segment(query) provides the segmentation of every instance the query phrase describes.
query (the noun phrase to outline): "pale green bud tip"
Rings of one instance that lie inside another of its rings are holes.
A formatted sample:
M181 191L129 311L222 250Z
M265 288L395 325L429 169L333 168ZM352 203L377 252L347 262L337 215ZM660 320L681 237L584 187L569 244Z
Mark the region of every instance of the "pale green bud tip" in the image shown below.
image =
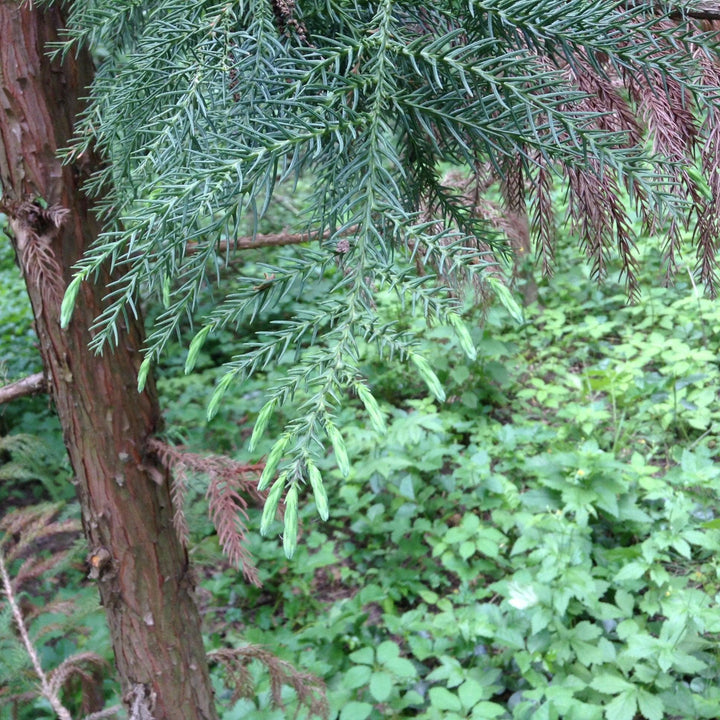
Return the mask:
M437 376L430 367L426 359L418 354L413 353L409 356L418 370L420 375L430 391L440 402L444 402L446 398L445 392Z
M234 372L228 372L221 380L216 388L208 405L207 414L207 420L210 421L215 415L219 407L221 401L228 387L232 381L234 376Z
M274 520L281 495L285 485L286 473L283 473L274 483L266 499L261 519L260 530L261 535L266 536L271 525Z
M461 348L470 360L475 360L477 356L477 352L469 332L465 323L461 317L453 312L448 315L448 320L455 331Z
M275 408L277 402L275 398L274 398L264 405L259 414L255 424L249 444L249 451L253 452L257 443L264 432Z
M76 301L80 286L83 280L82 276L77 275L71 282L66 290L61 306L60 323L62 329L66 329L68 326L72 317Z
M349 461L344 441L340 432L335 426L328 422L326 425L326 430L334 451L339 469L343 477L348 477L350 470Z
M198 356L210 331L211 327L208 325L201 329L192 340L189 348L184 370L186 374L190 373L196 364Z
M323 521L327 520L329 516L329 508L327 494L323 484L321 474L318 468L309 460L307 466L309 480L312 488L318 513Z
M274 476L281 460L290 436L284 435L275 443L269 454L258 485L258 490L261 491L267 487Z
M297 486L293 484L288 491L285 501L284 528L283 537L283 547L286 557L290 558L294 555L297 545L298 519L298 493Z
M524 323L524 314L522 309L514 298L511 292L505 284L496 277L490 276L486 280L493 290L497 298L514 320L520 324Z
M355 386L358 396L363 403L367 412L374 430L380 434L386 433L386 426L384 416L376 400L368 388L361 384Z
M148 356L143 361L139 369L137 382L138 392L142 393L145 387L151 366L151 360Z

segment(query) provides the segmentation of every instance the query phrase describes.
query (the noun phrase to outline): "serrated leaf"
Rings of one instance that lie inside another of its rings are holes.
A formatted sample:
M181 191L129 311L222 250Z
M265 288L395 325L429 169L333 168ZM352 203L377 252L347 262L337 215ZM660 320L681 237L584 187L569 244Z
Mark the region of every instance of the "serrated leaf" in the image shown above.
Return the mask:
M633 720L637 709L637 702L635 688L634 690L621 693L606 706L605 711L606 720Z
M488 720L505 714L505 708L500 704L488 701L482 701L473 707L473 718L480 720Z
M342 685L347 688L354 689L365 686L369 682L372 672L372 668L367 665L355 665L348 670L342 677Z
M349 659L353 662L370 666L374 664L374 651L372 647L363 647L353 652L349 655Z
M384 664L398 657L400 652L398 645L390 639L379 644L376 651L378 663Z
M619 583L628 580L634 580L640 578L647 570L647 565L637 561L632 561L623 567L615 576L614 580Z
M344 704L344 705L340 712L339 720L366 720L372 712L373 706L369 703L365 702L351 701Z
M398 677L403 678L412 678L417 677L417 670L414 664L406 658L398 657L386 660L383 664L386 669Z
M390 697L393 687L393 680L392 676L385 672L380 671L372 673L370 680L369 687L370 692L374 699L379 702L384 702Z
M593 678L590 684L590 688L602 693L615 695L632 689L635 687L632 683L617 675L605 674L600 674Z
M459 698L466 710L471 710L484 696L487 690L482 685L475 680L471 679L468 679L459 686L458 691Z
M638 695L638 703L641 714L648 720L663 720L664 716L664 704L661 697L650 693L644 689L640 689Z
M444 710L458 712L462 709L462 705L458 696L443 687L434 687L429 690L430 702L433 707L439 710Z

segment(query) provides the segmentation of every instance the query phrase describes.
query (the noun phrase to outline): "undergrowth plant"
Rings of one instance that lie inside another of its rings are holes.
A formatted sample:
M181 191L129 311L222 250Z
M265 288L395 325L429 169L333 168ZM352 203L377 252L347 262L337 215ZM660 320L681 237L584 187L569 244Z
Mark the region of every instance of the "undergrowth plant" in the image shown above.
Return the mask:
M283 560L277 548L248 535L263 586L258 590L241 583L233 569L218 570L215 559L202 566L211 644L221 647L241 639L280 648L281 656L326 679L333 718L356 720L387 718L539 720L691 720L716 718L720 697L720 590L717 446L720 416L713 400L719 377L715 357L706 350L720 342L717 304L701 296L689 279L668 290L656 285L663 273L660 254L644 245L641 299L629 306L617 276L598 289L584 267L560 265L554 279L540 284L540 304L526 309L527 322L519 327L502 307L489 307L472 334L478 358L467 362L452 327L416 325L422 347L448 394L444 404L425 397L421 379L368 356L363 368L387 421L382 435L366 418L361 400L341 413L352 470L344 479L327 457L319 462L337 499L327 522L319 523L311 507L300 513L301 540L292 563ZM238 701L223 719L285 717L271 708L261 680L257 697ZM199 437L232 433L230 421L222 419L199 430ZM217 558L214 538L196 536L199 557ZM390 300L378 306L379 314L397 312ZM260 524L260 511L250 510L250 523ZM248 449L238 442L235 455L244 459ZM250 401L259 413L263 396Z

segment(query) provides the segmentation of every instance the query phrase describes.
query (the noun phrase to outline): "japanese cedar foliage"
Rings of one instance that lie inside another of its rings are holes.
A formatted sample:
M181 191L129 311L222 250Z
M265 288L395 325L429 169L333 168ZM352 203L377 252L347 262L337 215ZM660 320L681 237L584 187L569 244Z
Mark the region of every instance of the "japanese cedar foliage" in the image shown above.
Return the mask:
M452 324L468 356L475 354L453 299L439 290L431 272L417 277L415 260L446 278L474 276L481 284L497 239L465 193L444 185L438 167L443 161L465 169L478 192L495 176L503 176L507 206L527 209L540 252L549 268L554 248L551 194L553 184L567 187L568 213L597 273L602 276L609 254L620 255L629 292L636 293L636 259L625 197L648 229L664 228L666 263L672 271L683 225L697 224L698 274L713 293L720 185L716 164L719 127L713 104L720 81L712 32L666 3L571 0L502 0L409 2L290 1L78 0L72 4L72 41L91 44L103 57L75 155L94 141L110 161L93 182L107 214L107 230L81 263L66 296L63 319L68 320L79 284L108 260L125 268L124 280L109 288L109 305L96 324L95 350L113 342L116 323L148 292L162 299L166 309L150 332L139 385L185 317L194 316L201 287L216 278L232 253L232 240L272 203L276 181L310 176L315 187L309 212L297 218L297 228L319 239L298 255L289 255L247 277L198 322L185 367L190 370L206 337L224 327L251 323L260 311L284 297L298 297L324 274L334 277L330 290L316 305L257 333L239 347L209 403L213 414L229 385L294 353L294 367L271 389L256 426L255 442L276 410L301 391L305 399L296 416L287 423L269 455L262 486L272 485L264 528L282 497L286 505L285 552L293 553L298 493L309 479L321 516L328 512L317 461L327 440L343 473L348 471L347 455L335 413L348 389L357 393L378 430L386 423L359 370L359 339L411 360L435 397L444 396L436 375L416 349L413 334L377 318L372 295L387 288L429 319Z

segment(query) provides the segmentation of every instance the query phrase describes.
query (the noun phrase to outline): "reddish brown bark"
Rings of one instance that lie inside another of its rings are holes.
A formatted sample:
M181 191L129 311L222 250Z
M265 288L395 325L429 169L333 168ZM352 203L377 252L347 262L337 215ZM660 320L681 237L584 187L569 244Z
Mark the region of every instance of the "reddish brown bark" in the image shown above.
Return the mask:
M67 144L93 69L86 53L69 53L63 63L45 56L46 44L57 40L63 21L61 9L0 0L0 180L3 211L7 212L33 308L44 364L76 479L84 526L90 547L89 561L107 613L124 700L133 717L161 720L215 720L216 716L186 553L173 530L171 501L165 473L146 452L146 443L159 424L158 402L152 382L142 395L135 389L143 336L142 321L130 319L121 330L117 350L97 356L87 350L91 324L102 308L102 291L113 278L106 275L95 285L82 287L70 327L64 332L59 326L59 304L74 263L100 231L90 203L80 190L83 168L59 164L56 150ZM96 161L90 157L85 159L89 167Z

